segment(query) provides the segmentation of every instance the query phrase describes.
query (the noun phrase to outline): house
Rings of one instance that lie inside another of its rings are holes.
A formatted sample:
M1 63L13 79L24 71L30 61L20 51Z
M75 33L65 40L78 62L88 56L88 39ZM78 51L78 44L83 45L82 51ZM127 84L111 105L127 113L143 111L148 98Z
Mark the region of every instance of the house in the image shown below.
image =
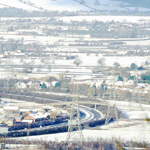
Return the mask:
M5 122L1 122L0 125L0 127L7 127L7 124Z
M2 116L0 119L0 124L3 122L9 126L13 126L16 122L16 121L14 117Z
M98 80L95 84L96 88L100 88L104 82L104 80Z
M0 53L0 58L3 58L5 56L1 54Z
M60 82L58 81L52 81L51 83L53 87L56 87L60 86Z
M16 106L4 106L3 109L5 111L9 111L10 113L10 111L14 112L14 111L18 112L19 110L20 109Z
M18 89L27 89L27 88L26 84L22 82L19 82L15 84L15 87Z
M15 118L15 122L21 122L23 117L24 116L20 115L20 113L9 113L9 115L8 113L6 117L9 118Z
M51 113L53 114L50 114L50 118L55 119L57 118L57 115L55 113Z
M17 122L21 122L23 117L20 115L19 116L15 116L16 123Z
M128 81L124 83L124 86L128 88L135 86L134 85L134 81L132 80L128 80Z
M19 112L23 113L30 112L32 110L30 109L19 109Z
M36 122L40 121L44 119L50 118L50 113L43 113L39 112L37 113L32 113L28 115L28 116L23 119L24 121L27 120L32 120L32 122Z
M25 56L25 53L14 53L15 56Z
M30 88L28 89L40 90L41 88L39 83L37 82L36 82L31 81L27 83L27 86Z
M122 81L119 81L115 82L115 88L116 86L119 87L124 87L124 82Z
M50 87L52 85L48 82L40 82L40 86L43 88L45 88L45 89Z
M61 114L64 116L68 116L69 114L67 110L61 110Z
M43 113L43 115L46 111L43 109L38 110L39 113Z
M0 115L4 114L4 112L3 108L0 108Z
M78 77L72 78L71 83L72 84L76 82L81 83L79 82L84 83L85 83L93 81L93 77L89 75L80 75L82 76L79 75Z
M20 122L24 123L28 123L29 124L33 123L33 120L24 120L24 119Z
M56 110L53 111L54 114L55 112L56 116L62 115L61 114L61 110L56 109Z
M24 114L29 115L32 113L29 111Z
M24 121L27 122L25 121L29 122L27 121L31 122L35 122L35 118L29 115L30 116L25 117L22 121L23 123Z

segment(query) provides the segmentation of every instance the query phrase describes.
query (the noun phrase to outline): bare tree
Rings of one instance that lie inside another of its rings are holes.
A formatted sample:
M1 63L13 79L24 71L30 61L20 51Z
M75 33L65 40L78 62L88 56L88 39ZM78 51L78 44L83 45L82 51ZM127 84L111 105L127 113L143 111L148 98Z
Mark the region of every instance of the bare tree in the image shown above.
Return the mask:
M100 60L99 58L97 62L101 67L105 65L105 60L106 62L105 58L100 58Z
M114 62L113 66L114 64L114 68L115 66L116 68L120 67L120 64L118 62Z
M59 73L59 80L61 80L61 82L64 78L64 74L63 73Z
M89 96L95 96L96 92L95 88L94 87L90 87L88 90L89 94Z
M82 62L83 64L82 60L78 59L76 59L73 63L77 65L75 66L79 66Z

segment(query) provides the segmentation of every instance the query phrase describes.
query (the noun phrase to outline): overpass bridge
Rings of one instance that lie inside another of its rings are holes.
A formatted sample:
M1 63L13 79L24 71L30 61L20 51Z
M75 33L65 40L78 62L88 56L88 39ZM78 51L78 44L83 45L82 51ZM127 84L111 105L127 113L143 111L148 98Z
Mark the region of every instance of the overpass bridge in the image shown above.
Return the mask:
M116 101L112 102L111 100L111 102L108 100L104 101L106 102L102 101L97 102L95 101L79 101L79 104L90 104L95 105L95 110L98 104L99 105L109 105L114 106L115 105L119 107L125 107L129 108L130 107L132 109L141 109L146 111L150 111L150 107L144 107L143 104L137 104L139 103L133 104L131 105L133 106L129 106L129 101L127 105L115 102ZM55 106L66 105L70 105L68 106L75 104L72 102L63 102L61 103L50 103L51 106Z
M95 105L95 110L98 105L112 106L116 105L118 107L125 107L129 109L137 109L146 111L150 111L150 105L148 106L145 105L147 104L133 103L133 101L131 105L131 102L123 101L118 101L114 99L110 100L98 99L98 98L96 99L94 101L94 98L91 102L91 100L88 100L84 101L86 100L81 101L80 99L79 104L81 105L90 104ZM49 99L44 98L40 97L35 97L39 99L46 100L48 103L43 104L33 103L33 105L31 105L31 101L29 104L27 100L27 103L20 103L21 102L20 100L16 100L17 102L13 103L10 104L13 106L18 106L23 108L25 107L34 109L33 108L33 107L40 108L49 109L49 107L66 105L69 106L74 104L74 102L72 101L64 101ZM19 95L15 94L11 94L7 93L9 95L11 95L24 96L28 98L32 98L32 96ZM19 102L19 104L17 103L18 102ZM1 92L0 94L2 94Z
M125 107L131 109L137 109L145 111L150 111L150 105L149 107L147 106L146 108L144 104L134 103L130 106L130 102L125 102L121 103L120 101L111 100L113 101L109 100L101 100L99 101L79 101L79 104L82 105L88 104L95 105L95 109L96 109L98 105L112 106L116 105L116 107ZM74 102L72 101L66 101L62 102L55 102L44 104L36 105L36 107L39 107L45 109L49 109L51 105L51 107L57 106L61 106L65 105L69 106L74 105ZM30 105L28 108L29 108L32 106Z

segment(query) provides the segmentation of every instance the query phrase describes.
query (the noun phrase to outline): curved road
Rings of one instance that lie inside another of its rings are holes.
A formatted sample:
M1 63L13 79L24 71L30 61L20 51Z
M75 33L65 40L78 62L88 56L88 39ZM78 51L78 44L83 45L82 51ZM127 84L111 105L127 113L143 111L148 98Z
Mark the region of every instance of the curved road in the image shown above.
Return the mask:
M101 112L98 111L92 108L87 107L83 106L80 105L79 107L81 108L79 108L81 112L85 114L85 117L81 118L81 123L84 123L97 120L101 118ZM26 129L19 130L9 131L11 132L15 132L28 131L32 131L39 130L48 129L56 127L59 127L68 126L68 123L66 122L63 123L54 125L46 126L45 126L41 128L34 128L28 129L24 130Z

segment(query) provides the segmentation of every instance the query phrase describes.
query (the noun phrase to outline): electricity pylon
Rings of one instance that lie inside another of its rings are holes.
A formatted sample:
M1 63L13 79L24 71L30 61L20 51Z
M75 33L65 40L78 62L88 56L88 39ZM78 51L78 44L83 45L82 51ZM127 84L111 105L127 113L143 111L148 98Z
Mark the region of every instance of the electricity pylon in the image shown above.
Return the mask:
M116 87L115 83L115 79L113 79L113 86L112 83L109 91L109 101L112 100L114 100L114 102L110 103L112 102L109 102L108 107L107 113L106 116L105 124L108 124L111 119L116 119L114 120L118 121L118 114L116 104L116 89L115 85ZM115 72L112 73L119 73L115 71ZM119 74L120 76L120 71Z
M135 99L137 103L138 101L140 108L141 106L141 110L143 110L143 107L141 103L141 99L140 90L138 88L136 89L138 82L138 78L136 73L137 69L138 68L135 68L134 73L134 80L132 93L130 103L129 101L129 106L128 107L130 108L128 108L130 111L133 104L134 101L135 103Z
M80 116L79 104L79 100L78 95L79 85L78 83L74 83L73 93L74 95L71 108L70 120L68 122L68 130L67 139L67 143L70 143L70 141L73 141L71 140L79 142L79 144L83 145L82 144L82 143L84 140L84 136L83 136L81 123Z
M109 96L109 100L114 100L115 102L113 103L109 102L108 107L107 113L106 116L105 124L108 124L109 123L111 119L116 119L114 120L118 121L118 114L116 105L116 92L115 83L115 79L114 82L113 86L114 86L113 88L111 84L111 86Z
M148 114L147 114L146 110L147 111L143 105L142 106L141 91L138 87L137 89L137 86L139 81L143 81L143 80L138 80L138 78L137 74L134 73L134 83L132 92L131 99L128 106L128 110L131 111L133 110L131 109L137 106L137 109L141 111L141 113L144 113L142 115L144 119L146 119ZM146 80L144 80L144 82L146 82Z

